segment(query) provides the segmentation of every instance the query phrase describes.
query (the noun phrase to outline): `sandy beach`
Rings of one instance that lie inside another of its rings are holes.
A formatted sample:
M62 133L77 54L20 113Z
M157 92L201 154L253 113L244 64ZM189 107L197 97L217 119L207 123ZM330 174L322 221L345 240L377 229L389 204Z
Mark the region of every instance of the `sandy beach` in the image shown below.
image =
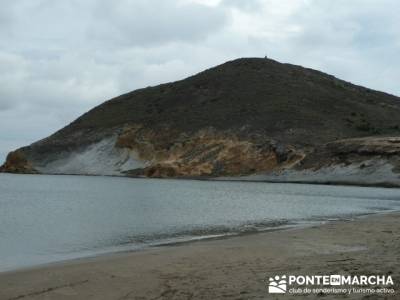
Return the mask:
M349 221L333 222L318 226L245 235L215 240L208 240L155 248L143 251L108 255L99 257L60 263L33 269L0 273L0 300L29 299L152 299L289 299L293 297L297 299L399 299L400 251L400 213L389 214L372 215ZM395 294L361 294L339 295L335 294L281 295L268 294L268 276L287 275L389 275L393 276Z

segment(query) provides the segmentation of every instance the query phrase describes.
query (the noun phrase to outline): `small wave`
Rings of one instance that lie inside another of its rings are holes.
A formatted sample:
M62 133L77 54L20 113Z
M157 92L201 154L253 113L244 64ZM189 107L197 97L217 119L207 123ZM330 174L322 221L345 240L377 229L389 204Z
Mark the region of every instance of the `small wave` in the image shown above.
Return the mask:
M197 240L223 237L228 236L252 233L264 231L274 230L297 226L296 222L286 220L282 219L283 220L266 220L255 222L244 222L229 226L225 225L203 226L194 226L188 229L177 229L161 233L155 233L143 235L133 235L125 238L117 244L123 248L131 245L137 247L155 246L178 243Z

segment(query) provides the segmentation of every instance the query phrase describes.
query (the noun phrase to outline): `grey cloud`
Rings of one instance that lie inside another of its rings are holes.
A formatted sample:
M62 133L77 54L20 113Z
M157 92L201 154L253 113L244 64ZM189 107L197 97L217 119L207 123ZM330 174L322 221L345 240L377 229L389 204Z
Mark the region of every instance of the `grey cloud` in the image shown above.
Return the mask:
M190 42L205 38L210 34L214 33L221 29L227 22L227 15L224 9L217 7L210 7L195 3L186 3L175 1L171 1L155 0L151 1L139 0L122 0L117 2L99 1L96 7L95 14L95 22L88 32L89 37L98 40L113 40L123 45L148 46L156 46L165 43L184 41Z
M395 7L399 8L399 2L392 0L384 0L379 2L366 0L347 1L343 0L333 1L306 1L281 21L285 28L295 28L294 32L289 32L279 39L267 41L261 37L254 37L253 43L259 45L264 44L276 58L297 64L301 64L321 70L358 84L400 95L400 88L393 84L393 78L400 76L399 72L394 69L400 69L400 61L394 58L399 51L400 23Z
M305 9L300 11L293 16L295 21L302 27L302 33L299 37L305 39L304 45L308 43L309 47L314 47L315 43L308 42L328 43L332 46L338 45L338 47L348 46L363 47L359 50L368 50L376 46L385 47L389 44L393 45L394 40L399 40L400 22L395 7L399 6L397 1L389 0L383 0L377 5L376 1L364 1L356 0L351 2L342 0L338 0L333 3L326 1L313 1Z
M253 11L262 8L263 4L263 1L261 0L245 0L247 1L239 0L223 0L220 4L220 5L228 7L232 7L248 11Z
M11 21L9 17L6 13L5 11L1 11L0 9L0 24L1 28L5 29L3 28Z
M8 110L14 107L13 103L11 102L13 101L10 101L0 100L0 111L3 111ZM7 99L7 94L0 93L0 99Z
M3 3L0 11L0 25L3 26L9 25L13 22L14 12L14 8L15 4L14 1L7 1Z

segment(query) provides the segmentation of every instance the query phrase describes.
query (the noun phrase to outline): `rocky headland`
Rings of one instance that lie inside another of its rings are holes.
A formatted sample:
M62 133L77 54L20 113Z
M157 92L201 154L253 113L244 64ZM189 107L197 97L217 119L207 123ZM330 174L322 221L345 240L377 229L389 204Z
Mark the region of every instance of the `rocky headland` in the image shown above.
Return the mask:
M400 98L395 96L351 84L319 71L260 58L246 58L228 62L183 80L137 90L109 100L89 111L67 126L45 139L11 152L0 171L14 173L69 174L189 178L207 178L377 185L400 186Z

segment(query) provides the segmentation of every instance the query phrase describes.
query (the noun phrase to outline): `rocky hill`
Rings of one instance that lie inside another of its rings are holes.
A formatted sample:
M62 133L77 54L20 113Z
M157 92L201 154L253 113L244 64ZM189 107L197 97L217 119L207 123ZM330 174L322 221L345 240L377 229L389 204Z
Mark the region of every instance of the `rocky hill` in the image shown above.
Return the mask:
M359 183L374 184L400 184L400 164L398 160L400 129L400 98L354 85L318 71L262 58L246 58L228 62L183 80L131 92L105 102L86 113L64 128L45 139L10 153L1 169L3 172L24 173L117 175L159 177L213 177L286 181Z

